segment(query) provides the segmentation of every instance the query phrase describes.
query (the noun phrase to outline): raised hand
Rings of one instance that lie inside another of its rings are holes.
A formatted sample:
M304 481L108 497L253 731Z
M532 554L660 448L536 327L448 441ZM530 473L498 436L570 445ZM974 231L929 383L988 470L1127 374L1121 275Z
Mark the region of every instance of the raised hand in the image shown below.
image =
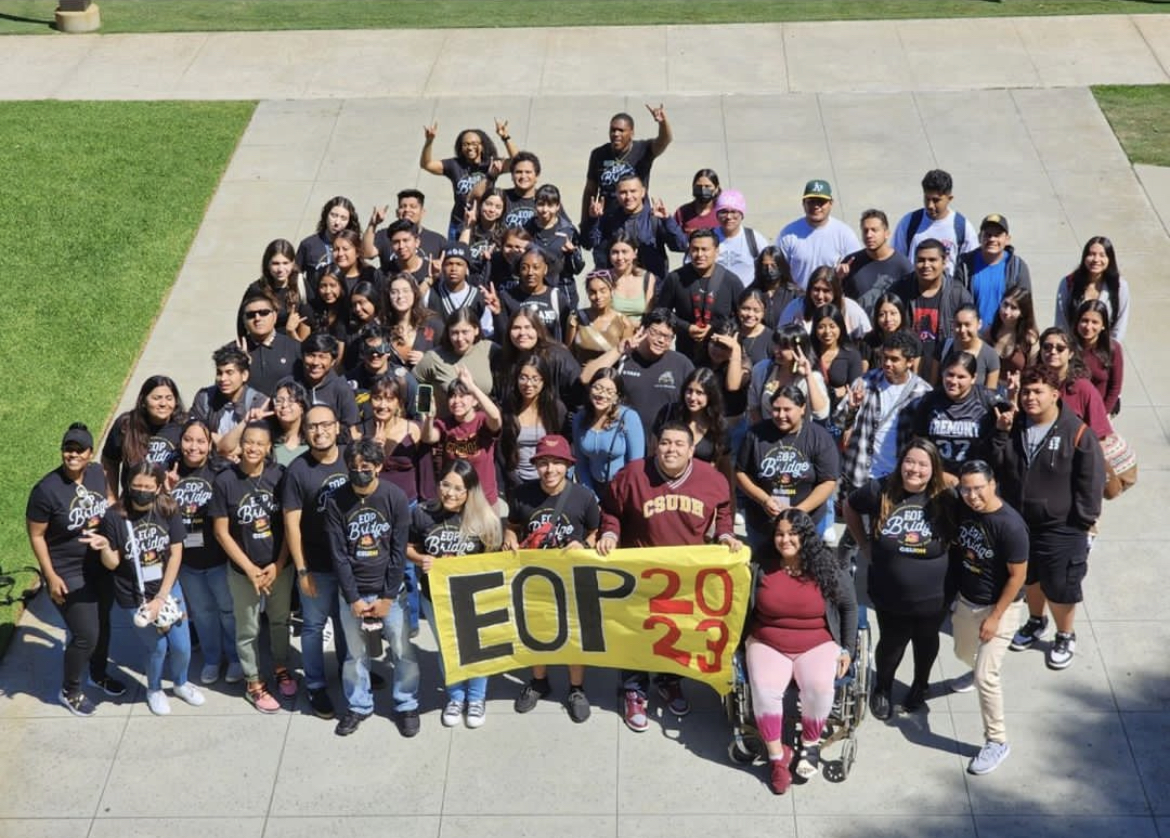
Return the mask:
M590 198L589 209L589 215L593 218L599 218L604 214L605 206L605 200L599 189L596 196Z
M656 123L663 123L666 119L664 105L661 103L656 107L646 104L647 109Z
M427 141L431 142L436 138L438 130L438 124L437 121L428 126L424 126L424 134Z
M652 214L656 217L663 219L667 218L669 214L665 205L661 198L653 198L651 203L652 205Z
M506 119L502 120L498 118L495 118L495 133L502 139L506 139L509 135L508 127L509 123Z
M380 207L375 206L371 212L370 216L369 223L375 227L381 224L387 216L388 210L388 205L384 205Z

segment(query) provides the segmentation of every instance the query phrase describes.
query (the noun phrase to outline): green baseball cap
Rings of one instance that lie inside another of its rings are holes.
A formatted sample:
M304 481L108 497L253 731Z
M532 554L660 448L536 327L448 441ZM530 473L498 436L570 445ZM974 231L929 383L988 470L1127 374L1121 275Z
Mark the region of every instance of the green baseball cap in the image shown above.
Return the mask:
M815 198L822 198L828 200L832 200L832 190L830 184L826 180L818 179L814 179L806 183L802 199Z

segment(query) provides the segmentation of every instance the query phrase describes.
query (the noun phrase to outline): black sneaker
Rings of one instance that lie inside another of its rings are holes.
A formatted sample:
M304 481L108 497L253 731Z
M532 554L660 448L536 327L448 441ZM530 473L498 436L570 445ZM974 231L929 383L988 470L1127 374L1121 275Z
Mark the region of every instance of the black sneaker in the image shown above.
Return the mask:
M551 690L547 680L541 683L534 679L528 682L514 701L514 710L518 713L527 713L535 708L539 700L546 698L550 694Z
M334 718L335 714L334 706L325 688L318 689L309 689L308 693L310 706L317 717L328 720Z
M576 723L583 723L591 716L591 709L589 701L583 689L577 688L571 688L566 701L569 716L572 721Z
M91 717L96 711L96 706L79 690L71 694L62 689L59 693L58 700L64 706L73 714L80 717Z
M395 723L401 735L405 738L412 738L418 734L420 730L420 716L417 710L400 711L395 718Z
M349 710L342 717L338 722L335 728L335 734L339 736L347 736L355 732L363 721L370 717L371 714L362 714Z
M371 690L381 690L387 687L387 680L372 669L369 674L370 680Z
M1048 621L1046 616L1030 616L1025 624L1015 633L1009 646L1009 650L1016 651L1028 650L1037 640L1042 640Z
M926 685L913 685L903 702L902 707L905 712L912 713L922 709L926 706L926 700L929 693L929 687Z
M1076 648L1076 634L1057 631L1054 641L1047 654L1047 666L1052 669L1059 670L1066 668L1071 664Z
M883 721L889 720L892 715L892 707L889 693L881 690L875 690L871 693L870 700L870 710L872 715L877 719Z
M88 680L89 684L102 690L107 696L116 697L123 696L126 692L126 687L124 683L107 675L96 677L91 675Z

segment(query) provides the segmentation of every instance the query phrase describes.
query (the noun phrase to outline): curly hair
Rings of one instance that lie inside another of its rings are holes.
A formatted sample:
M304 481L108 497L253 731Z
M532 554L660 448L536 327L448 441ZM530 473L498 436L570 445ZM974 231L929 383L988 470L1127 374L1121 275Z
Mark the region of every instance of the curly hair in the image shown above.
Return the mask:
M841 567L833 550L825 544L818 532L816 525L808 514L802 510L790 506L776 517L773 527L773 537L780 523L787 521L800 542L799 558L802 572L814 579L823 597L828 601L840 602L844 595L839 586L838 574ZM775 547L774 536L768 546L768 554L773 561L778 563L780 559Z

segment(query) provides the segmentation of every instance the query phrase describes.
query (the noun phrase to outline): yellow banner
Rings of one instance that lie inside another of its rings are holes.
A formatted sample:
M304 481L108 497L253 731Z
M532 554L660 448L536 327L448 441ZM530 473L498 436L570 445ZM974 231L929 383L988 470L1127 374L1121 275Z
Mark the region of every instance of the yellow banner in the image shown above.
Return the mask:
M621 549L601 558L593 549L502 552L435 561L428 575L448 683L535 665L574 664L683 675L707 683L722 695L731 688L730 657L739 642L749 602L750 573L746 548L734 554L722 546Z

